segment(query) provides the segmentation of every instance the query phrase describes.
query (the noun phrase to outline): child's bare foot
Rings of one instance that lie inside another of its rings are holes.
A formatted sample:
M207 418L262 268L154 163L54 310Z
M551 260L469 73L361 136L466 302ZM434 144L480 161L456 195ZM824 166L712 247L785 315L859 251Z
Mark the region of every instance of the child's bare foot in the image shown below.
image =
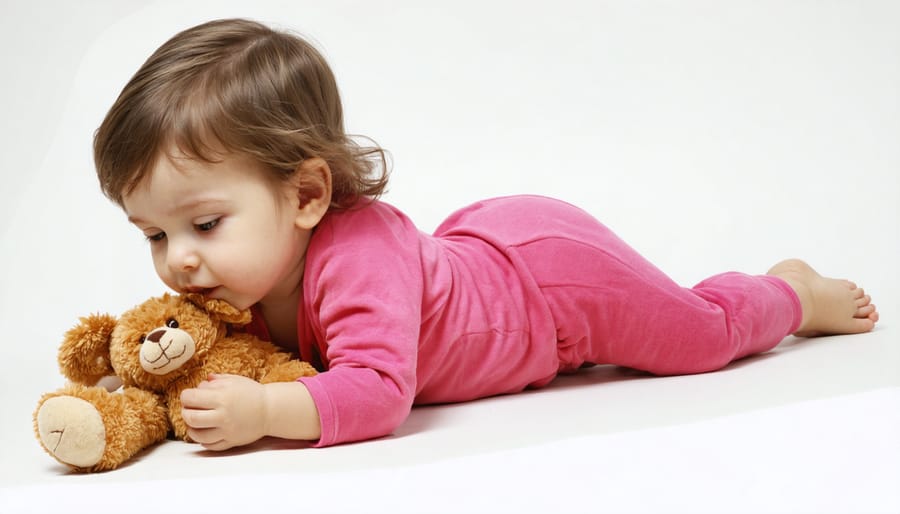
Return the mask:
M784 279L797 293L801 303L802 313L802 321L794 335L800 337L810 337L834 334L851 334L871 331L880 317L870 297L854 283L850 281L823 277L802 260L790 259L776 264L766 273Z

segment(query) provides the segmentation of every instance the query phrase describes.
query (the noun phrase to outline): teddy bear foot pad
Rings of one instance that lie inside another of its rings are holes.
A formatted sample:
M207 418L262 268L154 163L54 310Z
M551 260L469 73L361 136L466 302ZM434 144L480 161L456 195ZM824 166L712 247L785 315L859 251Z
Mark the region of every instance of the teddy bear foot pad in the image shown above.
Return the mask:
M106 430L99 412L90 402L73 396L60 396L47 399L41 406L37 414L37 429L42 442L46 448L61 462L78 467L90 467L99 462L103 456L106 444Z

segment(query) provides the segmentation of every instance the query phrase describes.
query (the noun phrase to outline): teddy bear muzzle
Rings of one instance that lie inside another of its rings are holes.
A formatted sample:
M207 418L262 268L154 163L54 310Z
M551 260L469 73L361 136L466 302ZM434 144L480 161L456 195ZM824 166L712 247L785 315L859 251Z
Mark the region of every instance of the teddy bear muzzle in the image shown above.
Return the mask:
M143 369L149 373L156 375L164 375L179 368L195 355L196 347L193 338L185 331L179 328L161 327L150 332L146 337L141 347L140 356L140 362Z

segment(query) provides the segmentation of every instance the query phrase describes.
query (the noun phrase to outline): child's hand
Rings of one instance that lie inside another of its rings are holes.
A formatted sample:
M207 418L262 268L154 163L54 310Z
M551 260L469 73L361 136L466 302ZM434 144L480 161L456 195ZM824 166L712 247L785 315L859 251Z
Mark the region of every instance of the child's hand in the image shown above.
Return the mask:
M214 374L196 388L183 390L181 394L183 420L188 426L188 436L206 449L218 451L254 442L266 434L266 411L265 386L249 378L235 375L222 375Z

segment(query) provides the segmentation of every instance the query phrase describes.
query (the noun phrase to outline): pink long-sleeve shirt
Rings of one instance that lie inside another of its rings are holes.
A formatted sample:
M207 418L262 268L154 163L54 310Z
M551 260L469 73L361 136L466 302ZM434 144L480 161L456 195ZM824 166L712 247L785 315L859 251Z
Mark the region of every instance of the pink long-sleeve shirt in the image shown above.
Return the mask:
M301 357L314 360L319 355L328 371L304 380L318 409L322 429L320 446L387 435L406 419L413 403L452 402L517 391L551 381L559 367L552 324L548 314L504 252L479 237L454 236L436 237L421 233L405 215L384 202L376 202L363 208L328 213L316 228L308 249L298 324Z

